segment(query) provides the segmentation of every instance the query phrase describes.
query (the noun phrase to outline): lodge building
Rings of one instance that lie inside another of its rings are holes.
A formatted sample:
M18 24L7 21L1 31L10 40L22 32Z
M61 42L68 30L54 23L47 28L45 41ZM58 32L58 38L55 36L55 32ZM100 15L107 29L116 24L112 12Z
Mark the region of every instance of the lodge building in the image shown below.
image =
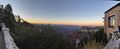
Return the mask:
M107 36L109 40L111 36L111 32L112 33L116 31L119 31L120 29L119 30L120 26L120 3L117 4L111 8L104 12L105 13L104 22L104 31L107 35Z

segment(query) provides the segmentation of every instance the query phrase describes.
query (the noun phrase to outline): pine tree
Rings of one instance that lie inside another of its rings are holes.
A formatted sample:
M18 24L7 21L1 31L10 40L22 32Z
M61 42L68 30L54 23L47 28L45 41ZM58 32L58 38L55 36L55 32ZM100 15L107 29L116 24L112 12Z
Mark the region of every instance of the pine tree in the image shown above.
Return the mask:
M5 10L6 10L10 12L12 12L12 8L10 4L8 4L5 6Z

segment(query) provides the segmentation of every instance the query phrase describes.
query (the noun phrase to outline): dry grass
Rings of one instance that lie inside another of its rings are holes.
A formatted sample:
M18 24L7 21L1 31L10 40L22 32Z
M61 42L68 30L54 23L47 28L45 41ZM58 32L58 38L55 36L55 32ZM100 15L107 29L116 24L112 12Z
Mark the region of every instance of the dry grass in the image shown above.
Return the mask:
M97 43L94 39L93 41L90 41L82 48L79 49L103 49L104 46L99 43Z

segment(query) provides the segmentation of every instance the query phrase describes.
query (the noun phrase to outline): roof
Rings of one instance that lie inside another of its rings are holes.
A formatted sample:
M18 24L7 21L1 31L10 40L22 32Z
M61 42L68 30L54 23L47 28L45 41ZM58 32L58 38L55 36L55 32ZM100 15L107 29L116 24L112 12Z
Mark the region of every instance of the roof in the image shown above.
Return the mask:
M104 12L106 13L113 9L114 8L120 5L120 3L117 4L111 8Z

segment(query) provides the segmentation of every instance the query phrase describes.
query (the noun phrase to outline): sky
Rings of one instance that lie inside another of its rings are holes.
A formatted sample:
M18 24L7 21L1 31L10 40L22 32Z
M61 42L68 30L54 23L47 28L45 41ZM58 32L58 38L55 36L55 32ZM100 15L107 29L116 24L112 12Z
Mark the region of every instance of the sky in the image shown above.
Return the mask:
M103 24L103 19L102 19L104 16L104 12L106 11L118 3L117 1L106 1L100 0L102 1L96 0L0 0L0 4L4 5L9 4L11 4L13 11L14 14L16 15L20 15L20 17L27 21L31 23L42 24L58 24L73 25L81 25L96 26L102 26Z

